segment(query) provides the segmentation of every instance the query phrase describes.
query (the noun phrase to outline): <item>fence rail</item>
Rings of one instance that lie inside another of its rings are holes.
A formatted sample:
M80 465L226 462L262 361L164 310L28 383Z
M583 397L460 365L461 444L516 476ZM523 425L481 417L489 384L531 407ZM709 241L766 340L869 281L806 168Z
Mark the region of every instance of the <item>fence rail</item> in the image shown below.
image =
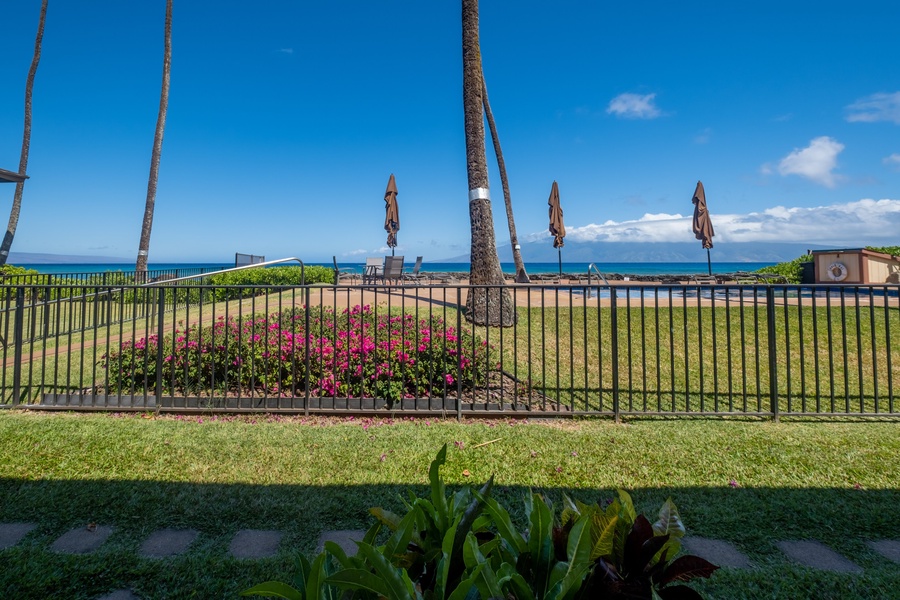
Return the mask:
M42 285L1 287L0 330L4 368L0 377L0 405L76 410L163 410L417 413L465 416L513 414L535 416L626 415L886 416L900 416L896 402L900 377L900 302L897 285L509 285L501 287L460 285L410 286L219 286L161 284L150 287L129 285ZM486 300L470 305L516 312L513 327L472 325L465 310L470 294Z

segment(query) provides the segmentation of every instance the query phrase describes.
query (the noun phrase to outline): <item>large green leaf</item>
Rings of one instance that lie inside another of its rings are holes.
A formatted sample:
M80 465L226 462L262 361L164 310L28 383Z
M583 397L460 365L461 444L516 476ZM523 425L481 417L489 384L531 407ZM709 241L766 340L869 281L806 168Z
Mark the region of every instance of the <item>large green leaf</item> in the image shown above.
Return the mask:
M503 542L511 548L516 556L525 551L527 547L525 538L519 532L515 527L512 522L508 511L493 498L484 498L484 510L491 518ZM481 495L477 492L473 492L477 497Z
M528 549L531 554L534 573L534 582L536 595L539 599L546 595L548 582L553 564L553 554L552 531L553 522L551 510L540 495L532 494L532 509L530 517L530 527L528 541Z
M439 530L444 531L449 525L447 500L445 494L445 486L440 475L440 467L446 463L447 445L445 443L429 467L429 477L431 489L431 500L435 510L435 522Z
M478 576L475 580L475 584L481 594L482 598L491 599L504 597L496 574L491 566L479 549L477 541L474 535L470 533L466 538L463 552L466 566L474 571L478 567L482 567L478 571Z
M349 557L347 555L343 549L339 545L332 541L326 541L324 546L325 551L334 556L340 566L344 568L356 568L361 566L361 561L355 561Z
M355 568L353 569L344 569L330 576L326 579L326 583L336 586L343 589L354 589L365 590L385 597L389 597L391 592L384 580L367 570Z
M461 572L462 566L460 561L464 541L466 537L470 532L473 524L478 515L484 507L484 498L489 497L493 484L493 476L484 485L477 496L472 501L460 518L459 518L453 543L450 554L451 563L450 568L450 573L453 577L458 567Z
M369 511L378 521L393 531L394 531L399 527L402 517L390 511L388 511L380 507L372 507Z
M298 590L305 590L311 567L309 560L302 554L297 554L295 561L296 568L295 575L292 581L294 588Z
M362 542L372 545L376 544L377 537L382 527L382 523L380 521L376 521L366 532L363 538Z
M653 530L656 535L663 535L668 534L673 537L683 537L686 531L677 508L670 497L668 498L661 508L659 514L659 518L657 522L653 524Z
M384 554L389 560L393 561L395 556L406 551L408 545L413 535L416 522L416 516L417 509L414 507L400 522L394 532L385 544Z
M473 569L469 577L460 581L459 585L454 589L447 600L468 600L471 593L475 592L477 598L477 589L476 582L481 575L482 567L480 565ZM434 596L438 600L442 600L442 597Z
M533 590L523 576L523 575L516 571L515 566L505 561L497 571L500 586L506 591L518 600L535 600Z
M581 514L581 513L577 506L568 495L563 494L563 508L560 515L560 524L564 529L568 523L578 518Z
M601 512L597 511L591 516L591 536L593 543L590 559L592 563L602 556L609 556L613 554L615 535L619 521L618 515L609 517Z
M328 554L323 552L316 556L311 565L309 574L306 581L305 600L324 600L328 597L326 579L325 564Z
M590 558L592 547L591 543L590 522L588 518L580 518L571 529L567 545L567 552L568 562L560 562L554 567L548 584L549 590L544 600L560 600L564 598L571 592L577 591L581 586L591 564Z
M303 600L303 596L301 592L286 584L276 581L268 581L241 592L240 596L261 596L279 598L290 600Z
M359 554L363 555L374 572L384 583L388 593L382 594L390 600L406 600L414 596L408 576L404 577L405 572L393 566L388 559L373 546L365 543L359 543Z
M620 515L628 520L629 524L633 524L637 517L637 514L630 496L625 490L619 489L617 491L622 513Z

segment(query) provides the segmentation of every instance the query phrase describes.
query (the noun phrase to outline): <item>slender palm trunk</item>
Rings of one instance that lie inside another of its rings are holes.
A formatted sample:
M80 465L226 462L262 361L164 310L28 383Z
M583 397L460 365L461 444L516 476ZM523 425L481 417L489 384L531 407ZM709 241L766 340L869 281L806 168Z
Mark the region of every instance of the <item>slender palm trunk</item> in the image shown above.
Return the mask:
M32 93L34 80L40 59L44 26L48 0L43 0L41 8L32 63L27 76L25 92L25 107L23 139L18 174L26 175L30 147L32 112ZM6 264L17 226L21 210L21 204L24 187L24 181L16 184L13 202L7 229L0 247L0 265Z
M483 86L478 27L478 0L462 0L463 92L463 96L471 231L470 284L497 286L489 288L473 288L468 291L466 305L466 319L477 324L512 326L515 322L514 304L508 289L502 288L504 281L497 253L490 199L486 159L483 102Z
M151 160L150 170L145 208L136 263L136 276L139 281L146 280L149 246L153 220L158 179L159 166L162 148L166 117L169 91L171 59L171 38L172 0L166 0L164 55L163 71L160 102Z
M490 105L486 84L482 72L482 87L484 108L492 139L499 170L503 191L511 243L517 283L529 283L530 279L527 275L518 242L506 169L498 134Z

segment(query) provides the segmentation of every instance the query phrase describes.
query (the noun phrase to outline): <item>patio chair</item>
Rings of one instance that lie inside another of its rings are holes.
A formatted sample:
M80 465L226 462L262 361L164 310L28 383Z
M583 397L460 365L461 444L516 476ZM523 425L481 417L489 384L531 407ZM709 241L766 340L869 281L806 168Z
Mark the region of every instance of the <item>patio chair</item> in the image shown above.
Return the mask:
M422 264L423 258L422 256L418 256L411 272L403 273L401 279L402 283L411 282L417 285L428 276L420 273L420 271Z
M386 256L384 260L384 266L382 278L382 281L385 285L400 284L403 273L404 256Z
M333 260L335 276L335 285L337 285L343 280L348 280L351 282L355 282L359 277L359 276L354 267L339 267L336 260L336 256L333 256Z
M383 259L379 257L367 257L363 273L362 280L362 284L375 284L382 277L383 271Z

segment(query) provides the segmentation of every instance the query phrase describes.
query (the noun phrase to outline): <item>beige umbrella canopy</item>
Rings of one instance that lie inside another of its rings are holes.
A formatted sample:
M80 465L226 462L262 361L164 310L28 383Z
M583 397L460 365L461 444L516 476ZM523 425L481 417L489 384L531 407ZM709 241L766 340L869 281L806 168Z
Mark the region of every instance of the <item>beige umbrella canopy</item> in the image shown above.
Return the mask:
M698 181L692 200L694 208L692 227L696 238L702 242L702 247L707 249L709 273L711 276L711 263L709 250L713 247L712 239L715 235L713 227L707 207L705 192L702 182Z
M562 273L561 260L561 249L564 245L564 239L566 232L563 217L563 211L560 205L560 200L557 182L555 180L552 185L551 192L548 200L549 208L549 231L554 237L553 247L559 249L559 263L560 273Z
M399 210L397 200L398 192L394 175L391 173L384 197L385 203L385 217L384 228L388 233L387 244L392 250L392 256L397 243L397 233L400 229Z

